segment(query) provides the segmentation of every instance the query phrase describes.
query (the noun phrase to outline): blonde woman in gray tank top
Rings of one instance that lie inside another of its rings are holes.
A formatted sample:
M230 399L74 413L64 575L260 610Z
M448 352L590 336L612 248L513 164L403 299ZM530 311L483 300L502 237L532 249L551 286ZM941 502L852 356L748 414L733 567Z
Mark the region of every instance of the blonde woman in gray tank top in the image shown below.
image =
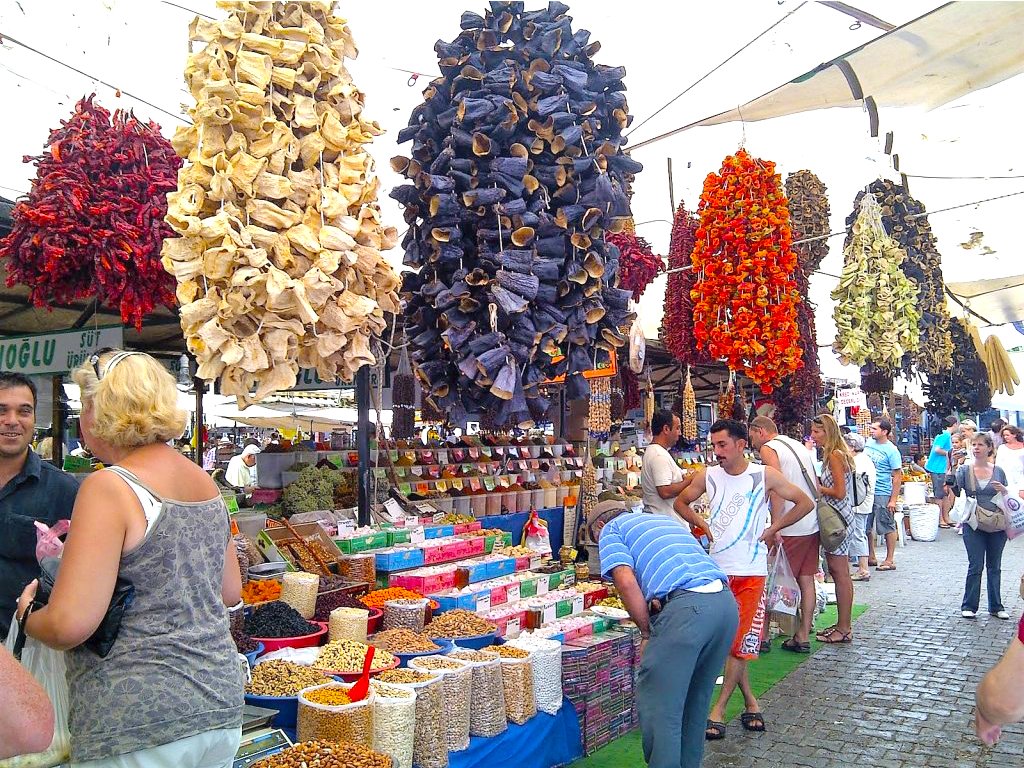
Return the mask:
M98 353L73 374L82 396L81 428L87 448L115 471L99 471L88 478L79 491L59 573L48 605L28 613L27 634L66 653L70 706L71 766L177 765L181 768L231 766L240 738L243 692L241 669L229 629L227 607L239 603L241 584L226 509L214 482L201 469L165 443L183 433L187 414L178 409L174 378L154 359L143 354L111 350ZM103 659L83 645L102 622L119 577L132 583L136 592L111 650ZM19 618L26 612L37 587L33 581L19 603Z

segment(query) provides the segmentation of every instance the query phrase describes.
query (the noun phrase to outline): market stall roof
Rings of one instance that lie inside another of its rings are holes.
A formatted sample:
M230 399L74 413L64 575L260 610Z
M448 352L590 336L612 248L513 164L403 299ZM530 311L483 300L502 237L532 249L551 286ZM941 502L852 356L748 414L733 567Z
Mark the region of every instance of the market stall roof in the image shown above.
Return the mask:
M634 150L692 127L717 125L735 121L757 121L831 107L861 107L869 96L875 107L897 107L918 106L933 110L973 91L985 88L1024 72L1024 59L1019 52L1020 39L1024 34L1024 2L951 2L848 52L743 105L633 145Z
M310 431L329 432L343 424L354 423L355 419L345 421L332 415L324 415L324 409L299 411L290 407L285 411L261 405L252 405L241 411L234 403L225 402L212 409L209 415L217 419L262 428L291 429L299 428Z
M990 325L1000 325L1024 320L1024 275L1007 277L950 283L945 287L952 300L961 306L965 312Z
M646 359L651 371L651 379L656 391L665 392L669 391L678 392L684 382L685 368L665 348L660 340L646 339ZM723 362L710 365L691 365L692 383L697 401L702 402L717 402L720 386L728 380L729 370ZM746 376L740 375L739 380L740 386L747 392L757 389Z

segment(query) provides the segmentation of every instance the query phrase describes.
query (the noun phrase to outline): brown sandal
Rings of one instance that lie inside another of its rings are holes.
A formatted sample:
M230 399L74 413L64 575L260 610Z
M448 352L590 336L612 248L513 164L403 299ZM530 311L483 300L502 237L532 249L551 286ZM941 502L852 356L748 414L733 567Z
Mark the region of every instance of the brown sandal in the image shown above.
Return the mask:
M819 633L816 637L818 641L824 644L847 644L852 643L853 635L852 631L848 633L839 632L837 628L833 627L826 632Z

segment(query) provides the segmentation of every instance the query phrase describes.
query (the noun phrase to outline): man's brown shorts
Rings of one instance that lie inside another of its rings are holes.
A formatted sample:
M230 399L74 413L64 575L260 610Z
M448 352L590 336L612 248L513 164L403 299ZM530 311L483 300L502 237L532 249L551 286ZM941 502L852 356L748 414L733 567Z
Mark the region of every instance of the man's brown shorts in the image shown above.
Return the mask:
M808 535L800 536L783 536L782 540L784 549L794 576L815 576L820 569L820 538L818 533Z

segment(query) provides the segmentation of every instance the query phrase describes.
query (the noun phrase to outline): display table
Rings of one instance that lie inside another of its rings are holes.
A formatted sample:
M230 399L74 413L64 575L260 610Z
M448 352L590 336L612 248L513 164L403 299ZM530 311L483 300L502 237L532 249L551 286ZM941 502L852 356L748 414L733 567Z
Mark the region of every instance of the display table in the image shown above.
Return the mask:
M469 749L449 754L449 768L492 768L513 763L519 768L554 768L566 765L583 756L581 731L575 709L567 699L563 699L563 705L555 716L539 713L521 726L510 723L504 733L492 738L471 737ZM511 515L505 517L520 517L520 515Z
M513 514L486 516L479 519L484 528L495 528L510 532L512 536L512 544L517 545L521 542L522 532L530 513L515 513ZM558 507L538 511L539 516L548 523L548 527L552 553L556 556L563 543L564 515L564 508Z

